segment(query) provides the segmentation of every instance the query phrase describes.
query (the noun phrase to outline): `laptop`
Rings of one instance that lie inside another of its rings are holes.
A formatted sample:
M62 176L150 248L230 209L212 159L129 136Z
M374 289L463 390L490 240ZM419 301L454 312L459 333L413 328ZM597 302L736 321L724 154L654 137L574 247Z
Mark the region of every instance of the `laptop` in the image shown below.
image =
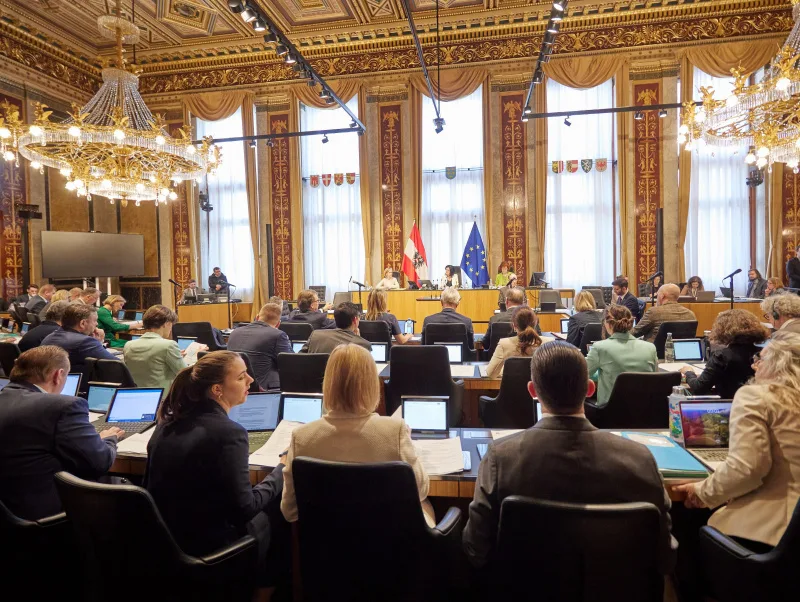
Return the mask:
M133 340L133 341L141 339L141 336L143 335L131 335L131 340Z
M308 341L292 341L292 348L294 353L299 353L303 347L307 342Z
M248 440L251 454L265 444L273 431L277 428L279 414L281 393L273 393L261 392L259 393L249 393L244 403L238 406L233 407L229 413L229 418L243 427L248 432Z
M99 420L94 423L96 430L100 432L111 427L117 427L128 433L141 433L155 424L156 416L164 388L118 388L112 398L106 415L103 420Z
M178 336L177 339L178 346L181 351L185 351L192 343L196 341L196 337L182 337Z
M89 411L99 413L106 413L111 403L111 401L120 383L94 382L88 382L87 402Z
M22 325L20 332L22 334L24 334L28 332L30 328L31 324L28 322L23 322Z
M540 302L540 312L547 313L554 313L556 310L556 302Z
M720 287L720 291L723 297L725 297L729 298L733 296L732 293L732 289L729 287Z
M11 382L10 381L8 378L0 378L0 390L1 390L7 385Z
M692 339L677 339L673 341L674 345L675 358L675 362L684 362L688 363L704 361L703 346L703 340L694 338Z
M435 345L441 345L447 348L448 352L449 362L451 364L459 364L463 363L463 348L461 343L447 342L434 342Z
M399 323L401 331L401 334L414 334L415 321L411 319L408 319L404 321Z
M447 425L448 411L448 396L401 396L402 417L410 428L412 438L447 438L450 433Z
M680 402L679 407L685 448L701 461L714 468L714 464L725 462L728 455L730 414L732 403L730 399L698 402Z
M372 356L376 363L386 363L388 356L388 343L378 343L372 342L371 345L372 350L371 351Z
M421 279L420 281L421 289L429 290L433 290L434 288L432 281L430 280Z
M712 291L698 291L696 299L697 302L713 302L715 298L715 293Z
M140 311L135 312L135 316L134 321L142 321L144 312Z
M319 419L322 415L322 408L323 396L321 393L317 394L299 393L281 393L280 408L281 419L295 422L306 423Z
M80 385L82 374L80 373L69 373L66 380L61 392L61 395L72 396L76 396Z
M568 329L569 323L569 319L561 319L560 322L560 333L563 334L568 334L569 328Z
M125 316L125 310L119 310L117 313L117 319L120 320L124 320Z

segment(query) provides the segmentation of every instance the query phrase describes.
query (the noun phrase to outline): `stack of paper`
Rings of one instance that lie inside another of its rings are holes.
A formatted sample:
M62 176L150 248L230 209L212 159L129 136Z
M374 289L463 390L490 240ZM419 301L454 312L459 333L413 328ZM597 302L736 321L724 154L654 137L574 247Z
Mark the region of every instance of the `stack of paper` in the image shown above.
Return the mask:
M89 417L89 423L93 423L102 418L103 418L104 414L101 413L97 413L89 411L88 413Z
M195 342L192 342L187 348L183 359L186 366L189 367L193 366L197 361L197 355L199 351L203 351L209 349L206 345Z
M415 449L428 475L441 475L464 471L464 458L462 451L460 437L444 439L425 439L413 441Z
M491 430L491 435L493 440L497 440L520 432L525 429L504 429L502 430Z
M151 428L141 433L137 433L127 436L122 442L118 443L117 448L118 453L134 454L143 455L147 455L147 445L155 429L156 428Z
M292 431L303 423L282 420L265 445L249 456L251 464L273 467L277 465L280 456L288 447L291 441Z
M451 365L450 368L452 377L470 378L475 376L475 365Z
M482 364L478 366L480 375L482 378L486 378L488 376L487 371L488 373L488 364Z
M698 375L702 373L702 369L693 365L687 363L679 362L673 363L662 363L657 366L661 370L669 372L678 372L684 368L689 368Z

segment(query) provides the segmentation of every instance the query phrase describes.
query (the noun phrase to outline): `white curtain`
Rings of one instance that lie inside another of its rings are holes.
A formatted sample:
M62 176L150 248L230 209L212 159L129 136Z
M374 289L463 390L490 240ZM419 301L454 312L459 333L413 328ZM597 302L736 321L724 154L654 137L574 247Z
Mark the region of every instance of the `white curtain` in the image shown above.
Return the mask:
M612 141L614 137L613 118L610 114L569 117L571 126L566 125L563 118L549 118L548 123L548 157L545 261L546 279L552 286L578 289L585 285L609 285L614 276L614 229L613 217L614 177ZM612 80L590 89L574 89L549 80L547 84L547 106L554 111L605 108L614 107L614 92ZM564 161L563 173L553 173L552 161ZM581 166L581 159L592 159L591 171L585 172ZM577 171L570 173L567 169L567 161L577 161ZM604 172L597 169L597 159L605 159L607 163Z
M444 278L444 265L460 266L465 245L475 220L485 242L486 235L484 206L483 129L482 86L470 95L454 101L441 103L441 115L446 123L442 132L436 134L433 123L435 116L433 102L428 96L423 96L422 137L422 198L420 231L427 254L430 278L435 280ZM454 179L447 179L446 167L456 167ZM470 286L471 281L461 275L461 286Z
M365 249L362 226L359 171L359 137L354 133L330 135L323 145L321 137L302 137L301 142L301 163L304 236L304 265L306 286L327 286L326 299L332 299L335 292L342 292L354 287L348 283L350 279L361 280L365 272ZM301 130L306 131L348 127L351 119L343 109L318 109L301 104ZM354 114L358 114L358 99L355 95L347 105ZM323 174L331 174L330 184L326 187L321 179ZM339 186L334 181L334 174L341 174L345 181ZM311 176L321 176L318 186L312 187ZM348 184L346 173L356 174L354 183Z
M213 210L207 213L201 212L200 221L201 256L201 276L199 286L207 288L207 278L214 266L219 266L232 284L237 286L232 295L245 301L253 301L254 273L245 170L244 143L230 143L223 145L223 161L216 174L207 178L209 200ZM241 108L228 118L216 121L197 120L197 137L210 136L217 138L243 136Z
M744 294L746 290L747 273L750 263L750 229L748 188L745 183L749 169L744 160L749 149L727 147L723 149L705 146L692 149L692 163L689 210L685 251L687 279L695 274L702 279L706 290L718 290L720 286L727 286L727 281L723 282L722 278L740 267L743 273L734 278L734 287L737 294ZM694 72L694 85L696 90L703 86L714 85L714 96L719 99L726 99L733 89L733 78L715 78L696 68Z

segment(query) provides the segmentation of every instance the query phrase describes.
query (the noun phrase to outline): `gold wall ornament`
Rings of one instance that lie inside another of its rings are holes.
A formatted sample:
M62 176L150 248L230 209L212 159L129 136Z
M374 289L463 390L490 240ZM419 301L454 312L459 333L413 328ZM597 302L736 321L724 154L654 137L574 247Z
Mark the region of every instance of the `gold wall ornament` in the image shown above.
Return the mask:
M783 270L788 260L794 256L795 250L800 242L800 174L793 173L790 169L783 169L782 224L781 254ZM788 277L784 270L783 275L784 282L788 282Z
M382 269L389 267L396 271L401 271L403 255L403 177L401 104L381 105L379 109L380 121L380 155L381 177L381 210L383 234L383 246Z
M525 98L523 93L500 95L502 139L501 141L503 222L503 260L508 262L510 271L515 273L520 283L528 282L526 269L527 231L526 209L527 195L526 164L526 140L525 136L526 126L520 119Z
M272 232L273 236L273 263L271 267L275 286L275 294L284 299L293 299L292 228L291 191L289 138L282 137L273 139L273 146L269 149L270 164ZM279 134L288 131L289 113L283 113L269 116L269 131L273 134Z
M657 216L661 201L661 120L655 110L643 111L643 118L634 122L634 206L635 224L634 237L635 243L634 252L635 272L632 276L631 287L635 290L636 285L647 281L648 276L657 270ZM634 86L635 105L644 107L660 103L661 95L661 85L657 82L638 84Z
M22 239L21 234L23 221L18 215L16 207L27 202L26 197L26 170L14 161L0 161L0 219L2 219L2 244L0 248L0 280L2 284L2 295L7 301L23 293L22 247ZM18 116L22 108L22 101L12 97L0 95L0 103L5 109L6 114L14 113ZM4 126L0 122L0 130Z

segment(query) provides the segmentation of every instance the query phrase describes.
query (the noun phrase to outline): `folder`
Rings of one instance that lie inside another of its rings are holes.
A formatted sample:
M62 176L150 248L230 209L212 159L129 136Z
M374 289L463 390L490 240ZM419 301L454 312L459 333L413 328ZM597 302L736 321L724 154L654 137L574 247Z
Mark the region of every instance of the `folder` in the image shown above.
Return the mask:
M692 455L667 436L657 434L636 432L622 432L621 436L625 438L645 445L654 457L659 470L664 478L704 479L710 474L705 466Z

